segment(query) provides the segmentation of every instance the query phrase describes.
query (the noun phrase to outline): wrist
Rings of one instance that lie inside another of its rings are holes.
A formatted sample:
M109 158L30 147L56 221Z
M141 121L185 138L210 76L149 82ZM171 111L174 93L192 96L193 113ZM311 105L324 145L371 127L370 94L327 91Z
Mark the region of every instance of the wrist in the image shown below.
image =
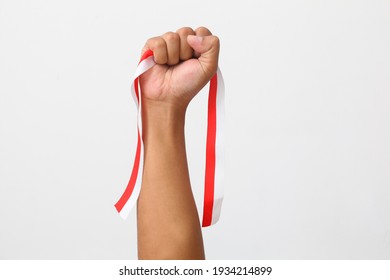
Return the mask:
M146 144L154 139L159 141L167 137L176 137L184 134L185 115L187 106L179 106L159 101L151 100L143 100L142 105L142 123L143 139Z

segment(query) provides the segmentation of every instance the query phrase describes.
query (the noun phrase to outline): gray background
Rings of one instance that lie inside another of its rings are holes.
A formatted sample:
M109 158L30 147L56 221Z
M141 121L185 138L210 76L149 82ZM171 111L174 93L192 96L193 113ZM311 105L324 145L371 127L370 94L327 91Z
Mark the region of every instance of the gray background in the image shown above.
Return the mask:
M136 143L136 112L130 93L131 77L146 39L183 26L208 26L221 40L220 66L226 81L227 142L226 193L220 223L203 231L207 258L216 259L390 259L390 54L390 1L205 1L98 1L94 0L44 1L0 0L0 259L136 259L136 229L135 210L125 222L117 215L113 206L126 185L130 174ZM202 208L207 91L202 91L189 108L187 118L187 145L192 184L200 213Z

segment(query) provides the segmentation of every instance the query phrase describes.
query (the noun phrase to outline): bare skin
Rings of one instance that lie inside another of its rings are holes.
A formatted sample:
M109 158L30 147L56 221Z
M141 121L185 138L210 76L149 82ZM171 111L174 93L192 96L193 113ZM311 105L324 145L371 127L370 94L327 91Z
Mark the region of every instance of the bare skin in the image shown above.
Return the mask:
M143 133L144 147L144 169L142 185L137 207L138 241L138 259L205 259L205 254L200 223L191 188L186 155L184 130L186 109L192 99L207 83L215 73L218 65L219 45L219 39L211 34L207 28L201 27L195 30L186 27L173 32L168 32L161 36L152 38L147 41L143 51L150 49L154 54L156 65L140 77L140 83L142 94Z

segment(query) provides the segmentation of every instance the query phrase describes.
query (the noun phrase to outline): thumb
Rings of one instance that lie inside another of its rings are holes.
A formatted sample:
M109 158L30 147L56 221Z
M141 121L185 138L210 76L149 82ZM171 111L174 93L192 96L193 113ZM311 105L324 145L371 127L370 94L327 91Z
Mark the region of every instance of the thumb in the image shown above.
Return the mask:
M218 65L218 60L220 45L218 37L210 35L211 36L202 36L188 35L187 40L188 44L192 47L196 54L201 54L198 58L199 62L200 62L204 72L210 79L214 75L217 69Z

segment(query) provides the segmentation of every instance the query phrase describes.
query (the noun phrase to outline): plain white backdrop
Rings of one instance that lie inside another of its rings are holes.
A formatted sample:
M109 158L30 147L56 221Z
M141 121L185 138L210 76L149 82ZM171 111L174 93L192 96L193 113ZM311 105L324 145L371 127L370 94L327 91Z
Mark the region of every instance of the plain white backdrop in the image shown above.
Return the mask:
M125 222L117 214L113 205L121 194L130 176L136 144L136 112L130 93L131 78L146 39L185 26L206 26L221 38L220 67L225 77L227 125L226 130L226 194L219 223L203 230L207 258L216 259L390 259L390 1L247 1L182 1L34 0L0 0L0 259L133 259L137 258L135 210ZM207 91L202 91L193 101L188 110L186 128L188 154L192 185L200 214L202 210Z

